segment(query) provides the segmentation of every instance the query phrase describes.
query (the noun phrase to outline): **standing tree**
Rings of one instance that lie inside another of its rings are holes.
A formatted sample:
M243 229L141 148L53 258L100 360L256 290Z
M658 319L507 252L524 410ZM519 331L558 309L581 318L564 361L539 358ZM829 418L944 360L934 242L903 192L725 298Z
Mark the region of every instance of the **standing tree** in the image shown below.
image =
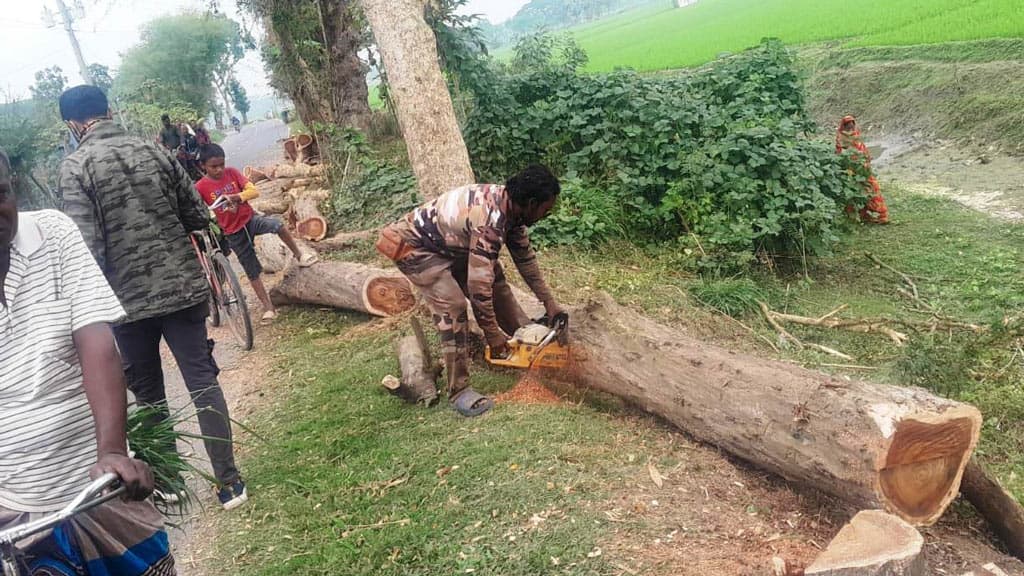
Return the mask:
M88 70L94 85L100 88L105 93L109 93L113 85L113 79L108 66L95 63L88 66Z
M147 24L142 31L142 42L124 54L115 89L129 101L170 108L184 103L202 116L217 108L216 97L218 91L223 102L228 103L227 84L233 66L244 52L244 42L238 24L222 15L185 13L156 19Z
M30 91L34 99L44 102L49 102L56 103L66 87L68 80L59 66L55 66L35 72L35 84L30 87Z
M351 0L239 0L240 4L263 20L267 35L262 50L263 59L271 75L271 85L280 92L289 95L305 124L332 123L364 129L369 125L370 113L366 80L367 69L359 56L359 50L364 47L365 25Z
M467 150L456 118L446 80L440 69L435 35L425 20L426 3L422 0L361 0L363 10L371 26L387 72L390 93L421 194L426 198L433 198L450 189L470 183L474 180Z
M235 109L242 115L242 121L244 125L248 123L247 115L251 108L251 104L248 98L245 88L235 79L230 79L228 91Z

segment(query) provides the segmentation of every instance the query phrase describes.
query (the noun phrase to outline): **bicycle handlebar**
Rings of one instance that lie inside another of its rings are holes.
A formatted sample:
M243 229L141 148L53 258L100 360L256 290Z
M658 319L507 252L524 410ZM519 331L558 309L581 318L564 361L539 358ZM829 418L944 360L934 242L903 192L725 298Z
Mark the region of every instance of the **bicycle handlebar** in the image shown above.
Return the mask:
M118 486L120 480L116 474L107 473L92 482L77 495L69 504L59 511L32 521L0 532L0 545L11 545L27 537L52 528L65 521L83 512L87 511L123 495L126 489L123 485Z

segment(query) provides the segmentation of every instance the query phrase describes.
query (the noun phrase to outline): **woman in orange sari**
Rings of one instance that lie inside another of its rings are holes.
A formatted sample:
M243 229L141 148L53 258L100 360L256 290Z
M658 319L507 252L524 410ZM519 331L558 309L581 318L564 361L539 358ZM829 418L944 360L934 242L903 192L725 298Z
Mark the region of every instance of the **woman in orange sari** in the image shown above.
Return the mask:
M863 141L854 116L848 115L841 120L836 137L836 151L838 155L850 150L854 150L851 157L862 162L869 175L866 187L866 191L869 197L864 207L860 211L861 220L865 222L883 224L888 224L888 212L886 204L881 194L879 184L871 171L871 156L868 148ZM852 212L852 207L847 210Z

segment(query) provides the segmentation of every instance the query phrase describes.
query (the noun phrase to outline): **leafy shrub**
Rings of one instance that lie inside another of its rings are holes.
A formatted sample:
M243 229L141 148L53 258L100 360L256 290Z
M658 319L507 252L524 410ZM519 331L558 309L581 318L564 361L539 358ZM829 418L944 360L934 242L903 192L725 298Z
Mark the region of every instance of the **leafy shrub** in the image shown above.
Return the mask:
M474 90L477 99L463 133L479 178L497 182L532 162L542 162L590 190L601 190L617 210L588 215L592 207L567 193L566 206L555 214L555 222L539 227L540 234L555 243L619 234L638 241L664 241L697 234L712 259L748 263L756 252L785 255L826 253L837 239L845 205L864 196L848 158L835 155L829 146L808 139L809 122L802 87L789 53L778 41L770 40L738 56L726 58L689 75L643 77L628 71L586 76L577 72L586 60L572 41L530 39L519 46L511 64L499 64Z
M385 158L367 143L365 136L352 128L343 128L332 125L317 125L316 130L329 155L333 159L331 179L334 185L325 213L333 228L339 230L359 230L381 225L394 221L419 204L420 198L416 188L416 180L410 169Z
M562 190L553 213L533 226L531 230L531 238L538 246L571 245L585 248L594 246L614 237L620 237L624 235L625 216L617 198L598 188L590 187L578 180L562 181Z
M702 304L733 317L738 317L758 309L758 302L766 300L765 294L757 284L748 278L738 279L704 280L689 287L689 293L696 300Z

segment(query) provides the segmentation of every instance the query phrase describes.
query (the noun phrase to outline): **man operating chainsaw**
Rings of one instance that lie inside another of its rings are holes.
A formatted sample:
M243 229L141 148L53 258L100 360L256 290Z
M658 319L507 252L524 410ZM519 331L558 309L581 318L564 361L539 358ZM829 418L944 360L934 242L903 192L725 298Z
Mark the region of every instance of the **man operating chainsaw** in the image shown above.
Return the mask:
M502 245L507 247L520 274L545 308L547 323L565 325L568 317L545 283L526 229L550 214L560 191L560 183L547 167L533 164L508 180L505 185L475 184L452 190L414 210L403 219L383 229L377 243L378 250L396 263L397 267L423 294L440 332L447 375L449 401L458 412L466 416L479 416L494 406L491 400L469 387L467 340L468 328L467 297L494 359L508 355L509 336L528 320L513 295L498 259Z

